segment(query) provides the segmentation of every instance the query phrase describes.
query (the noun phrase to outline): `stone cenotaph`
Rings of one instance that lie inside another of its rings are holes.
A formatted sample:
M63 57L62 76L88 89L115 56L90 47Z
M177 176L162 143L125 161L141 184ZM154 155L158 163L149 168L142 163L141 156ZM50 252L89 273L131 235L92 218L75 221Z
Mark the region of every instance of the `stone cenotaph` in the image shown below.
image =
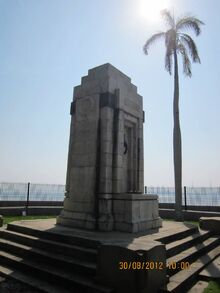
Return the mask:
M143 127L144 117L142 97L137 92L137 87L132 84L130 78L108 63L89 70L87 76L82 77L81 85L75 87L71 107L71 121L65 197L63 210L57 220L57 224L91 230L136 232L161 227L161 220L158 214L158 200L156 195L144 195L143 172Z

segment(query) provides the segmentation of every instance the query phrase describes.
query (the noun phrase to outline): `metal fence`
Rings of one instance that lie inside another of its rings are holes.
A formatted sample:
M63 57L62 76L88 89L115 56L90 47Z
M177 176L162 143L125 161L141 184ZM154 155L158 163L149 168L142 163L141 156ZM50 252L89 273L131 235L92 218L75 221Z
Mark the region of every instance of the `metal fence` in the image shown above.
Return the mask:
M3 201L26 201L28 196L30 202L31 201L63 201L64 197L65 187L64 185L47 184L13 183L0 183L0 200ZM28 184L29 186L29 191L28 188Z
M28 188L28 183L0 183L0 201L27 201L27 196L29 201L63 201L65 189L65 185L47 184L35 184L29 183L29 191ZM220 187L185 187L185 194L187 202L187 205L206 206L220 206ZM151 187L145 187L145 193L150 194L157 194L159 197L159 203L175 203L175 192L174 187ZM184 187L183 190L183 204L185 204L184 193Z
M182 191L182 200L183 206L185 203L185 199L186 197L187 205L204 206L220 206L220 187L184 187ZM174 203L175 201L175 191L174 187L155 187L149 186L151 187L145 187L145 193L152 194L157 194L159 197L159 202L162 203Z

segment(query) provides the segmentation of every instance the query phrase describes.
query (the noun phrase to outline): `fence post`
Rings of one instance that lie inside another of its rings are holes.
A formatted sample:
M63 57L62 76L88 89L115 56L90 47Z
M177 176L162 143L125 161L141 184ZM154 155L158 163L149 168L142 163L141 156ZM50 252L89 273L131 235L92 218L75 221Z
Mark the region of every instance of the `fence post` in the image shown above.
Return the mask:
M186 186L184 186L184 197L185 207L185 211L187 211L187 204L186 191Z
M147 194L147 186L145 186L145 194Z
M27 194L26 207L26 215L28 215L28 210L29 202L30 188L30 182L28 182Z

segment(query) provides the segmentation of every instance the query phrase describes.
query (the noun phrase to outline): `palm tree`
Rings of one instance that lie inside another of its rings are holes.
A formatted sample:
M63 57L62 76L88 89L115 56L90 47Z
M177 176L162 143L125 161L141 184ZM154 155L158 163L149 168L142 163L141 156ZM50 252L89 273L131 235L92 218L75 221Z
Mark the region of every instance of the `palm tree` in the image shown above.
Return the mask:
M191 77L191 64L190 57L194 63L200 63L200 60L195 42L193 40L185 31L190 29L194 31L197 37L201 31L200 25L205 24L197 18L190 16L185 16L176 20L168 10L163 10L162 15L168 27L168 31L156 33L147 40L143 48L145 54L147 55L149 47L157 40L163 38L165 41L166 52L165 57L165 68L171 75L172 73L173 63L174 65L174 87L173 110L174 127L173 130L173 153L174 167L175 189L175 218L178 222L183 220L182 207L182 161L181 140L181 136L179 116L179 86L178 63L178 54L182 56L183 64L183 71L185 75Z

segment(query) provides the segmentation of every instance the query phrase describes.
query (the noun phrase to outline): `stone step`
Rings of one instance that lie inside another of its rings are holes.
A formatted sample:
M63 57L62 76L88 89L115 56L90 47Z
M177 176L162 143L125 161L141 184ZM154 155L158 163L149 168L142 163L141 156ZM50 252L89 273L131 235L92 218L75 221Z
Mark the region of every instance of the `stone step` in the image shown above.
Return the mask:
M10 240L10 241L37 248L47 251L55 253L61 255L71 256L77 259L85 260L89 262L96 262L97 254L97 250L95 249L90 248L86 248L74 245L64 244L57 242L44 239L37 238L37 237L20 233L12 231L10 231L2 229L1 231L0 229L0 237L4 239Z
M84 237L79 237L71 235L64 234L60 234L55 232L43 231L25 226L21 224L15 222L13 223L9 223L7 226L7 230L8 230L37 237L39 238L53 241L72 245L79 245L86 248L92 248L96 249L101 243L99 241L92 239Z
M175 233L164 237L158 238L157 241L159 241L164 244L168 244L178 240L183 239L198 232L199 231L197 226L185 224L186 225L186 229L180 232Z
M96 272L96 266L94 263L90 263L86 261L78 260L68 256L62 255L58 255L54 253L43 250L42 250L25 245L13 242L8 240L2 239L0 239L0 249L6 252L8 252L16 255L23 258L28 258L36 261L36 260L40 262L41 263L46 263L52 265L59 266L57 267L62 267L66 270L76 271L81 274L84 274L88 276L94 276Z
M28 274L9 268L8 267L4 265L0 265L0 275L10 280L14 280L20 283L30 286L31 288L39 290L39 292L46 293L69 293L70 291L63 288L61 288L58 286L54 286L50 283L42 280L39 281L39 279Z
M216 258L220 255L220 247L219 245L213 249L206 254L200 257L194 262L190 265L188 269L179 271L179 272L170 277L169 282L165 288L160 289L160 293L170 292L174 293L178 293L187 292L197 281L198 274L203 270L203 268L213 261Z
M209 281L215 279L219 279L220 281L220 256L219 256L212 262L201 271L199 275L199 279L206 281Z
M96 284L90 279L71 271L69 272L64 272L63 267L59 267L51 266L47 264L43 264L32 260L23 259L10 253L0 251L0 261L3 266L7 266L11 269L13 268L19 271L25 272L29 275L33 276L42 280L46 281L55 286L63 287L71 292L84 293L108 293L113 292L112 289Z
M166 252L167 258L168 258L177 254L189 248L195 244L201 242L205 240L211 236L211 232L207 232L206 230L205 232L201 231L203 232L198 232L191 235L183 239L177 240L166 245Z
M198 259L198 258L207 253L213 249L220 244L220 237L211 237L200 243L195 245L178 254L167 259L167 272L169 276L171 276L175 274L179 271L180 271L182 266L184 266L187 262L191 264ZM171 263L172 264L174 265L172 267Z

